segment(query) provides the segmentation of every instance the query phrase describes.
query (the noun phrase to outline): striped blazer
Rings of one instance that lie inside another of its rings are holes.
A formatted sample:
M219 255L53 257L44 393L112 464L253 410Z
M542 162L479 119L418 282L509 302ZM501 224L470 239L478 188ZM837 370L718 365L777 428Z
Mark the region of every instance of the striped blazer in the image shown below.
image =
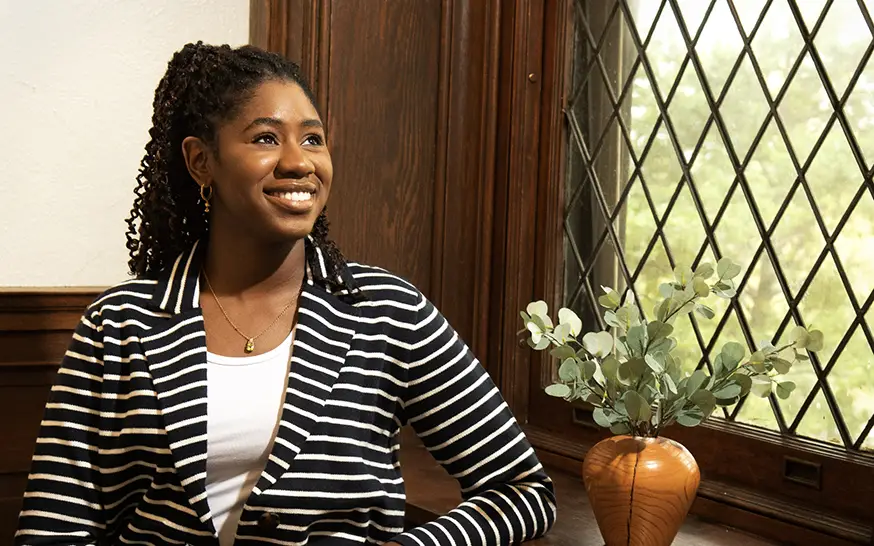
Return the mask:
M329 289L320 249L308 239L306 276L301 295L289 376L278 430L268 461L242 512L234 544L327 545L396 542L408 546L511 544L544 534L554 522L556 506L551 482L493 382L439 312L413 286L381 269L351 263L342 275L353 278L359 297L352 299L347 289ZM203 316L199 306L201 250L195 244L158 280L131 280L106 291L88 308L77 327L50 394L37 442L15 544L57 544L218 545L205 492L207 444L207 354ZM398 461L400 427L410 424L433 456L460 484L464 502L442 518L404 533L405 490Z

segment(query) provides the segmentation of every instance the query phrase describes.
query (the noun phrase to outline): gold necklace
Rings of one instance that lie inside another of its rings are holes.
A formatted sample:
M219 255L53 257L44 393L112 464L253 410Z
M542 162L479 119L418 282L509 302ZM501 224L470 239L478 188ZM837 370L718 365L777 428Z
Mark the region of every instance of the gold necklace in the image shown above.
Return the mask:
M283 309L277 317L263 330L257 335L250 337L243 333L234 323L226 312L212 287L208 277L204 268L203 273L208 288L222 313L228 322L234 329L238 333L246 340L246 344L244 348L245 353L252 353L255 349L255 340L269 330L287 311L297 299L292 299Z

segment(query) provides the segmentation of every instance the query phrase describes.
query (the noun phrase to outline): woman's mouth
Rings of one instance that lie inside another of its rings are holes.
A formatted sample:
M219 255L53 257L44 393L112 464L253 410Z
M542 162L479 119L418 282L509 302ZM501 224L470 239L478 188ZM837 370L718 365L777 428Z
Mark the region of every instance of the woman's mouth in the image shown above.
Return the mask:
M304 191L266 191L264 192L270 202L284 210L294 213L304 213L308 212L313 208L315 200L314 197L314 192Z

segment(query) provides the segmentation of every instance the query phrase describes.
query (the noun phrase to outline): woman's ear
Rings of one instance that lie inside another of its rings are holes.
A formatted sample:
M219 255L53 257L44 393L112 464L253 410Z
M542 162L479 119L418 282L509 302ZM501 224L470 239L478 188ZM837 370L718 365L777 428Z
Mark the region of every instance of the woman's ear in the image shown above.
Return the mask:
M208 186L212 183L212 179L209 166L210 149L199 137L188 136L182 142L182 150L186 166L188 171L197 184L201 186Z

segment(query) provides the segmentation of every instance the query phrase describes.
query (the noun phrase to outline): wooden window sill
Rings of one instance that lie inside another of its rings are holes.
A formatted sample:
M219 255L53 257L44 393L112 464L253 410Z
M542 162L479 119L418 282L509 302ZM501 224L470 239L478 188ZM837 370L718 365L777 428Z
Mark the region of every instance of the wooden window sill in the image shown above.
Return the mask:
M401 442L400 460L407 491L407 521L410 526L420 525L439 517L457 506L461 499L458 484L435 461L414 435L405 430ZM534 545L603 546L602 540L581 479L560 469L547 468L555 484L559 507L559 516L554 527L546 537L527 543ZM727 546L732 545L755 546L772 546L776 543L724 526L707 522L690 514L673 544L677 546Z

